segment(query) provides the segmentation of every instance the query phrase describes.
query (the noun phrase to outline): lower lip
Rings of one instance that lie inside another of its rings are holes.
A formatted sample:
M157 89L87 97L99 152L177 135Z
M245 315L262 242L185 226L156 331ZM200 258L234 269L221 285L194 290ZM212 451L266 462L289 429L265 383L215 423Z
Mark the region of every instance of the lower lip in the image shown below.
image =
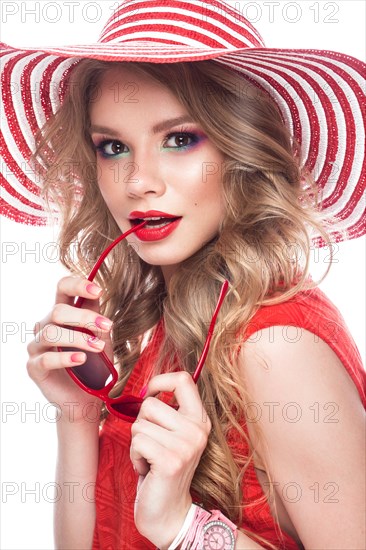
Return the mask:
M142 241L150 242L154 241L158 241L163 239L167 237L176 229L180 222L182 218L179 218L161 227L152 227L150 228L145 226L135 232L135 235Z

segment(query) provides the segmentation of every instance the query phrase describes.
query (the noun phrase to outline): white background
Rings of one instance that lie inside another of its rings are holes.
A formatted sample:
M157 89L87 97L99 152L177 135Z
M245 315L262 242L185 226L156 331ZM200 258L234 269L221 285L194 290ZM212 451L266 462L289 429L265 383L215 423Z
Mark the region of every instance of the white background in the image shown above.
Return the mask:
M26 344L31 338L30 334L35 321L40 320L47 312L52 304L56 282L64 271L57 262L56 229L26 227L4 219L1 223L2 253L1 305L2 309L2 358L1 362L2 408L1 428L2 436L2 549L53 549L52 522L53 483L56 452L55 430L52 409L26 375ZM301 0L296 2L234 2L256 26L263 36L268 47L319 48L342 51L360 58L365 58L365 4L363 0L353 1L321 2ZM3 2L1 16L1 40L14 46L53 45L86 43L95 41L105 21L117 4L108 0L93 2L82 0L73 2L31 1ZM325 282L321 286L341 311L363 355L364 353L365 316L365 242L360 239L339 245L336 253L336 262ZM314 274L321 273L328 257L324 254L314 258Z

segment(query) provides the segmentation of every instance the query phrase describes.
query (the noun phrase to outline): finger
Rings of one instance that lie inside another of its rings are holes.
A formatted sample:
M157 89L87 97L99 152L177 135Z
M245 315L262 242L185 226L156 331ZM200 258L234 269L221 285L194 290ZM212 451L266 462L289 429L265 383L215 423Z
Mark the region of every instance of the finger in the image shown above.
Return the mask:
M163 464L164 470L169 458L172 458L172 453L146 434L139 433L132 439L130 449L130 456L132 464L139 475L145 476L149 471L152 466L156 465L161 467Z
M50 323L60 325L84 327L90 330L98 336L98 332L107 333L111 330L112 325L112 321L109 319L88 309L74 307L67 304L59 303L54 306L49 316L50 318Z
M137 495L139 491L141 486L144 481L146 476L144 475L140 475L139 473L138 477L137 486Z
M45 378L49 372L49 371L82 365L86 360L86 354L82 352L62 352L58 353L50 352L46 352L42 354L30 359L27 364L28 375L34 380L41 380Z
M37 355L52 348L70 347L93 352L99 352L103 350L105 346L105 342L97 337L81 331L68 329L68 328L51 324L47 325L39 332L34 340L30 342L27 349L30 356Z
M132 440L139 435L143 434L159 444L171 453L178 455L183 469L191 470L192 466L196 469L201 455L207 445L208 435L198 424L179 414L174 411L177 418L176 429L171 431L143 418L141 418L132 425Z
M82 308L78 308L73 305L62 303L55 304L51 312L41 321L36 323L34 329L34 335L37 335L47 324L53 324L88 328L90 330L95 334L102 333L109 333L113 324L111 320L99 313L99 303L96 303L89 300L85 300ZM91 309L85 309L89 305Z
M168 448L172 445L172 440L175 436L175 433L177 429L177 422L172 422L170 427L164 426L164 421L160 414L160 424L159 421L150 420L139 414L138 418L136 420L133 424L131 428L131 432L132 438L138 434L143 433L147 435L153 439L158 441L164 446ZM177 417L177 412L173 411Z
M68 276L61 279L58 283L56 295L55 306L56 307L61 304L75 305L76 297L83 298L82 309L90 310L95 312L99 312L99 298L102 294L102 290L98 285L80 277L74 276ZM48 324L52 322L51 314L47 314L42 320L35 323L33 330L34 335L36 335Z
M184 371L167 373L153 377L148 383L145 398L149 396L158 394L160 392L173 392L179 406L179 413L192 416L202 415L204 411L203 406L197 387L190 374Z
M197 466L200 456L206 447L211 426L200 418L183 415L168 405L152 397L150 397L142 404L139 415L131 429L132 437L142 433L157 441L164 447L172 452L178 453L182 461L186 464L191 464L193 461Z
M155 424L165 429L165 430L174 431L180 427L180 416L174 408L157 398L150 396L145 399L142 403L140 409L136 422L140 420L146 420Z
M73 304L76 296L82 297L95 302L102 294L102 289L94 283L86 279L76 276L68 276L63 278L58 282L56 294L56 303L64 303Z

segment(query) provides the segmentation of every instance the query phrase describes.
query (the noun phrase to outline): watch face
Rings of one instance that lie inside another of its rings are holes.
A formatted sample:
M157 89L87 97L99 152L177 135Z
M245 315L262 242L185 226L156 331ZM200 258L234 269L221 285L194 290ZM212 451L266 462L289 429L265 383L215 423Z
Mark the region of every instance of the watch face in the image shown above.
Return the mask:
M206 524L203 530L203 546L204 550L234 550L235 540L233 532L231 528L227 525L221 521L217 520L216 521L212 521Z

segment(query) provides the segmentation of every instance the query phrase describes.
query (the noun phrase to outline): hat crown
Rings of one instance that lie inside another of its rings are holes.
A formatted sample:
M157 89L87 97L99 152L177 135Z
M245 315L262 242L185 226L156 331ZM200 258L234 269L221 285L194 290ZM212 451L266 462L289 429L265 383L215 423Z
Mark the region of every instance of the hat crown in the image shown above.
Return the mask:
M204 2L193 0L124 0L110 18L103 30L99 39L99 43L119 44L131 41L157 43L176 46L207 47L215 49L252 48L264 47L264 43L260 35L247 19L238 10L219 0L211 0Z

